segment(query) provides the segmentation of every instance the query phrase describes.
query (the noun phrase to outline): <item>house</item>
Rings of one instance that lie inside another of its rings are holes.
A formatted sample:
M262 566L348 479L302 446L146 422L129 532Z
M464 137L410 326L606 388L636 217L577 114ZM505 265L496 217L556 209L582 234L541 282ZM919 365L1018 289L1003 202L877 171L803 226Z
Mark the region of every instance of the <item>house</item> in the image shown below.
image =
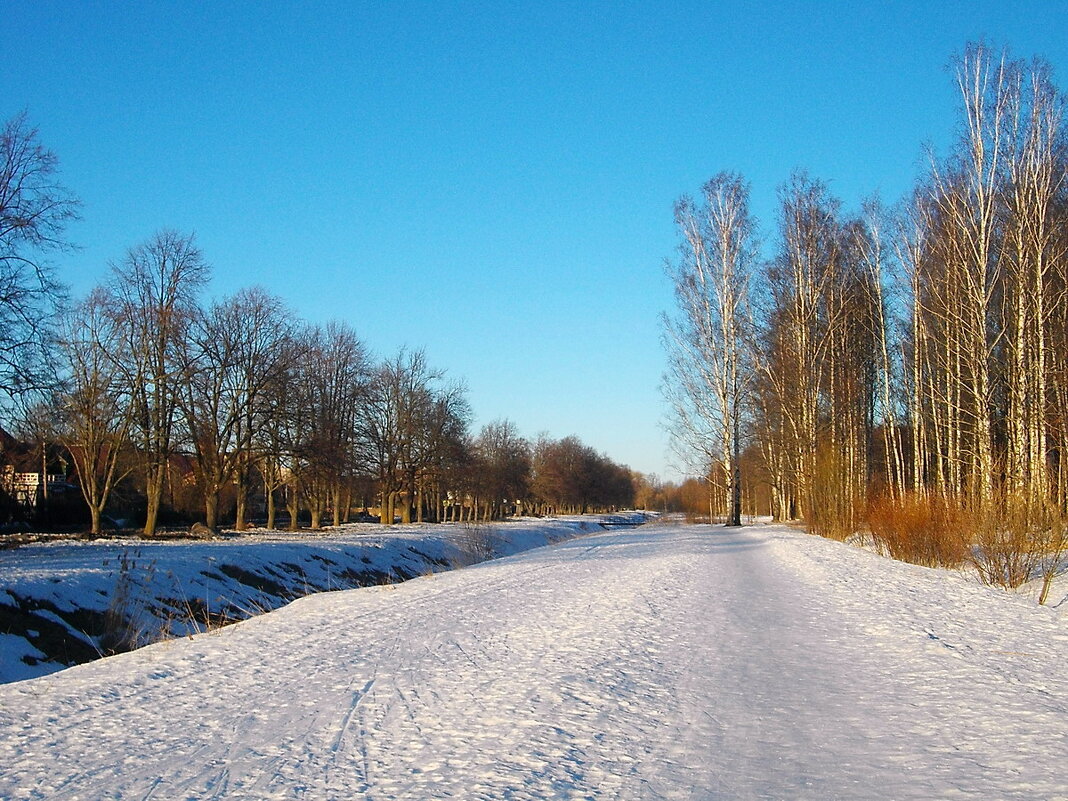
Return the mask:
M0 427L0 488L14 501L22 507L30 509L37 507L41 498L50 496L53 492L59 494L68 491L71 487L63 473L43 473L40 447L17 440ZM66 468L66 461L55 447L50 447L47 460L48 466Z
M0 472L0 485L8 494L11 498L21 505L32 508L37 506L39 498L46 494L47 490L65 491L69 486L62 474L46 474L47 487L42 481L42 474L38 472L17 472L15 466L11 464L5 464Z

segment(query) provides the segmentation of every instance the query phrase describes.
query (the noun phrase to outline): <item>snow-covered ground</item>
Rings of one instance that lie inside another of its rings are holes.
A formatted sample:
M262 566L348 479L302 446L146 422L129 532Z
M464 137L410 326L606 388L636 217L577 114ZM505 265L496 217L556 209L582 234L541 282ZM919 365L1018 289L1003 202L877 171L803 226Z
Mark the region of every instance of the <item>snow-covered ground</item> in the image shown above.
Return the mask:
M1068 798L1068 613L977 585L965 576L892 562L862 550L768 525L740 530L665 525L599 533L462 570L426 576L402 584L309 596L272 613L189 639L173 640L0 689L0 798L497 799L590 798L649 799L1045 799Z
M497 524L460 524L393 526L354 524L312 532L253 531L242 535L229 534L208 541L182 540L165 542L122 539L87 542L59 541L0 551L0 683L39 676L116 651L205 630L271 610L310 593L390 583L533 548L602 529L601 520L645 520L641 512L618 515L516 520Z

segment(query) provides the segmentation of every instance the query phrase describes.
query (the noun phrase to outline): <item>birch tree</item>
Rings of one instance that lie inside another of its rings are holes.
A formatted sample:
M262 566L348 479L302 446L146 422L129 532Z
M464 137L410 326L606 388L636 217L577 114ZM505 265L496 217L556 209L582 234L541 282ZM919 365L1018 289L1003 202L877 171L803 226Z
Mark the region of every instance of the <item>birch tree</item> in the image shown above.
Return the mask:
M832 328L838 323L833 315L837 308L829 303L832 284L840 268L841 246L840 202L831 195L826 185L799 171L780 190L780 252L768 266L766 307L762 321L761 373L771 390L771 402L777 406L772 416L781 430L778 436L785 452L790 515L804 519L808 513L817 466L822 391L826 386Z
M1049 65L1037 59L1031 63L1009 62L1004 87L1008 131L1003 138L1004 187L1005 289L1003 296L1007 360L1007 449L1005 469L1009 492L1021 494L1034 506L1049 496L1047 425L1050 410L1049 385L1050 340L1048 322L1057 298L1051 292L1051 272L1063 257L1054 235L1057 224L1056 207L1064 188L1065 165L1062 153L1063 98L1053 84Z
M943 238L941 260L947 282L941 312L943 322L948 324L944 367L949 378L946 401L950 416L945 427L947 466L951 487L967 493L981 508L992 498L994 470L993 431L990 414L993 402L992 358L1001 332L989 327L1004 263L998 244L998 203L1007 120L1010 111L1005 90L1009 75L1005 56L996 57L983 45L970 45L957 60L955 78L962 102L963 132L954 157L944 166L935 165L932 171L930 200L940 221Z
M686 452L697 454L710 478L717 464L723 479L728 525L741 525L741 484L740 461L742 421L752 372L747 360L748 285L755 257L755 223L749 211L749 185L737 174L721 172L704 185L701 205L685 197L676 204L675 219L682 240L679 262L668 267L676 298L676 315L663 317L669 357L666 388L673 412L673 436Z

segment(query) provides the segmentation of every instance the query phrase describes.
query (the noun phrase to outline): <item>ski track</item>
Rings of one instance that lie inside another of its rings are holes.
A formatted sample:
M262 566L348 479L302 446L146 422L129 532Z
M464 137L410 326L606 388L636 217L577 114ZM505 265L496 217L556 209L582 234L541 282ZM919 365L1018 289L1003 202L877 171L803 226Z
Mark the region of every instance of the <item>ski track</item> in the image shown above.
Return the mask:
M1068 798L1064 617L940 571L919 569L777 527L737 530L660 526L591 536L470 568L396 585L307 597L281 610L192 640L172 641L0 689L0 799L589 799L913 799Z

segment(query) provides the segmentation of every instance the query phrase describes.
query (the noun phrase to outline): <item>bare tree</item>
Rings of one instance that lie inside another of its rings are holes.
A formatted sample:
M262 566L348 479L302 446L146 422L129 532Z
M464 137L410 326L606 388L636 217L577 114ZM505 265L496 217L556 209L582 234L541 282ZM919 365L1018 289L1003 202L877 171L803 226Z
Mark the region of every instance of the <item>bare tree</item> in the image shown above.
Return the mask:
M508 420L498 420L483 426L474 446L483 480L483 489L486 507L484 517L490 519L503 517L514 503L528 497L530 488L531 458L531 445L519 435L514 424Z
M378 480L381 497L381 518L384 523L392 523L399 511L402 522L410 523L413 511L421 519L426 494L439 494L440 487L434 488L444 471L446 458L463 438L470 414L463 386L459 384L442 384L444 373L429 367L423 352L402 350L397 356L381 364L373 373L360 418L362 457Z
M893 260L901 252L886 243L890 237L885 228L893 230L892 219L876 198L864 203L862 224L854 226L850 232L858 262L858 269L866 275L862 283L872 295L867 299L871 315L871 332L874 352L872 366L876 387L872 388L875 414L882 429L883 468L890 497L899 497L906 488L904 448L901 435L903 396L903 360L900 354L899 335L903 327L899 315L904 288L901 282L900 263Z
M69 453L77 472L80 489L90 511L92 534L100 534L102 516L114 487L129 471L129 461L124 459L131 423L131 410L128 387L116 360L120 345L120 335L114 320L108 313L108 299L102 290L96 289L67 315L63 327L60 344L66 381L59 398L61 421L59 438Z
M209 278L209 268L192 238L165 229L143 244L131 249L122 263L114 266L110 289L112 312L121 332L122 345L116 361L131 392L134 437L145 475L147 507L144 531L149 537L155 532L169 463L173 450L179 387L188 380L187 365L181 357L191 321L196 313L196 294Z
M558 441L542 435L533 448L531 490L540 503L542 513L586 513L592 510L613 510L633 503L635 491L629 468L619 465L586 445L576 436L568 436Z
M970 45L957 61L956 82L962 100L964 130L954 158L944 167L933 165L929 199L943 234L941 260L948 281L941 319L949 325L947 340L948 402L947 452L951 483L956 491L967 492L981 507L992 498L994 471L993 430L989 412L993 399L992 357L999 334L990 328L997 290L1005 264L998 242L998 198L1009 109L1005 89L1009 77L1006 57L996 58L983 45Z
M466 440L472 412L466 396L466 386L460 381L452 381L443 385L431 384L411 457L409 486L413 489L414 508L417 522L423 522L429 499L433 510L431 520L438 520L441 506L442 485Z
M718 462L723 478L729 525L741 525L741 427L750 374L746 361L748 283L755 256L755 223L749 212L748 185L737 174L719 173L704 186L702 206L685 197L676 204L675 219L683 239L680 262L669 270L674 286L678 317L664 317L669 356L667 387L675 418L673 432L686 451L699 454L710 477L717 472L711 468Z
M1006 473L1009 491L1025 495L1032 505L1041 504L1049 495L1047 419L1051 410L1049 393L1050 313L1058 301L1051 288L1054 270L1063 257L1054 233L1058 223L1056 207L1065 186L1063 136L1064 98L1053 84L1050 66L1038 59L1030 64L1009 62L1005 81L1007 134L1003 137L1004 197L1003 225L1007 258L1003 311L1006 334L1008 400L1006 414L1008 425Z
M267 528L276 528L276 494L285 489L287 502L291 500L298 486L288 486L293 479L292 471L294 443L299 442L303 427L302 402L300 395L299 367L307 351L307 343L302 333L298 331L283 344L284 354L282 360L284 366L275 382L266 389L256 410L257 422L252 440L252 460L262 479L266 504ZM296 528L295 512L291 517L291 527Z
M760 432L769 467L779 484L781 514L809 519L815 494L842 495L839 488L829 485L818 486L818 478L835 475L837 467L829 462L838 458L835 437L843 430L832 424L836 421L835 405L843 399L845 371L839 361L843 353L843 326L855 289L845 286L852 278L844 251L847 240L840 216L840 204L824 183L798 171L780 190L780 251L768 266L758 350L762 387Z
M1038 510L1059 478L1051 479L1051 421L1057 420L1057 322L1064 307L1065 242L1059 231L1065 208L1064 104L1045 63L1015 61L980 44L968 46L956 61L956 82L962 102L962 135L945 163L932 160L931 175L915 193L907 261L911 275L913 312L911 362L914 441L914 484L986 508L1012 496Z
M312 380L308 377L314 369L312 364L321 333L316 327L305 325L293 333L290 353L282 376L265 397L264 424L259 434L257 452L268 500L268 526L272 528L274 519L274 492L283 490L291 530L299 529L299 513L310 492L316 491L311 460L317 413L312 404Z
M423 351L410 352L402 350L396 357L380 365L374 373L361 417L362 437L367 447L366 460L376 473L381 497L380 514L382 523L393 524L399 505L404 523L410 521L410 499L401 505L400 500L407 487L406 482L421 411L428 399L430 382L440 376L428 368Z
M317 329L313 331L302 379L306 384L303 395L310 414L308 437L305 448L306 480L306 498L310 509L313 528L318 528L324 509L332 508L334 526L340 525L346 517L356 464L357 421L366 393L370 370L366 350L354 331L347 324L332 322L323 330Z
M179 404L195 459L197 480L204 499L206 525L213 530L217 524L219 492L225 485L237 481L237 528L243 529L252 443L262 419L260 412L264 393L283 375L289 351L286 346L292 327L290 317L282 301L258 288L244 290L194 315L188 336L180 342L184 379L177 387Z
M56 179L58 158L39 143L37 130L29 126L24 112L6 123L0 133L0 391L10 396L51 386L55 381L50 346L63 292L44 257L48 252L68 248L64 235L67 224L77 217L78 201Z
M390 525L394 522L396 496L400 489L400 476L402 437L400 429L402 410L402 373L405 355L403 351L394 362L379 365L373 372L360 418L360 439L365 449L363 458L373 471L378 484L380 499L379 509L381 522Z

